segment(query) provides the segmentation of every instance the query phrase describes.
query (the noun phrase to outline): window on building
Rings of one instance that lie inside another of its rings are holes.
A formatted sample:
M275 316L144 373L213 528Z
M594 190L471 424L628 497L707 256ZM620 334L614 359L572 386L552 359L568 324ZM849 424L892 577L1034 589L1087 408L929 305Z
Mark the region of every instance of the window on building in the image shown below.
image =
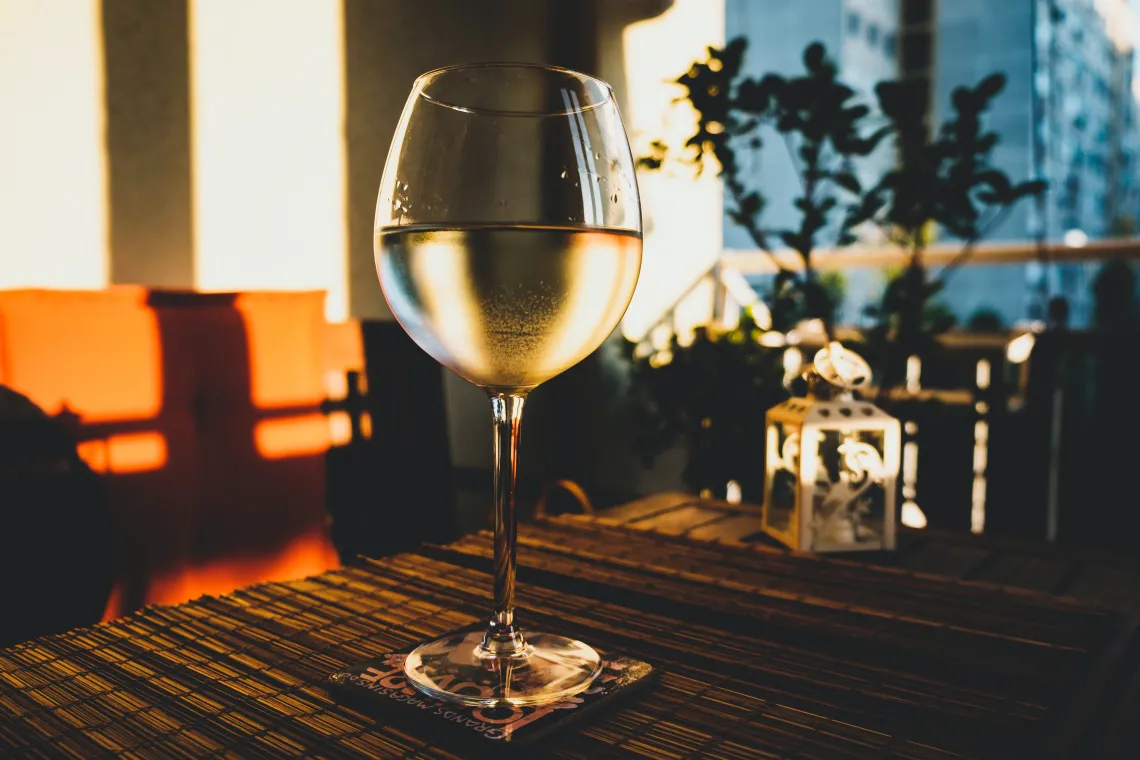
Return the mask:
M858 13L852 12L847 15L847 28L849 35L854 36L859 34L861 27L861 18Z
M897 35L889 32L884 35L884 49L888 59L893 60L895 59L897 51Z
M878 25L874 23L869 23L867 27L867 40L870 46L875 47L878 45L879 41L880 31Z

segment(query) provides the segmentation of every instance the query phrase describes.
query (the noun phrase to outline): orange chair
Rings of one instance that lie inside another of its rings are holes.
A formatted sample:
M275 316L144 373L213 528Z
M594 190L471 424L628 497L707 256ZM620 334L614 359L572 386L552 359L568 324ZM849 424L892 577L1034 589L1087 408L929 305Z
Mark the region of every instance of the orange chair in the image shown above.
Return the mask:
M105 615L111 618L146 604L178 602L206 593L221 594L252 582L300 577L336 566L339 560L329 538L324 502L324 455L328 445L328 426L320 411L326 351L322 292L210 294L153 291L129 286L100 291L0 291L0 383L25 394L49 413L74 415L82 458L106 478L114 515L116 583Z

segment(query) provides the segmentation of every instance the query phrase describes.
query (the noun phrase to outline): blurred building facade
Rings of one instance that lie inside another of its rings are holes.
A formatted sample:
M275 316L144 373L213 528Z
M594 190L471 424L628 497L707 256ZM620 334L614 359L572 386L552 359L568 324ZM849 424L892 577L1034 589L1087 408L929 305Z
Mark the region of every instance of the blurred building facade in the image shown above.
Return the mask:
M745 73L758 78L773 72L789 78L804 73L803 50L813 42L821 42L838 68L841 80L853 88L862 101L873 106L875 83L898 76L900 0L808 0L792 3L775 0L726 0L726 40L741 36L749 40L745 61ZM752 174L750 185L760 189L766 200L763 223L766 228L782 229L799 226L799 213L793 205L801 186L789 147L774 129L762 131L763 147L744 158ZM840 318L845 321L857 320L861 306L881 288L881 276L873 271L849 270L844 273L848 297ZM855 167L863 186L871 186L895 161L891 147L885 144ZM745 232L725 217L724 246L730 249L747 249L755 247ZM826 247L833 243L822 234L821 246Z
M954 87L998 70L1006 74L1008 85L991 115L990 126L1002 136L995 163L1014 178L1037 176L1047 179L1051 187L1038 203L1026 203L990 236L996 240L1039 240L1051 245L1081 245L1084 241L1129 233L1137 209L1134 172L1137 153L1136 102L1132 89L1133 34L1127 0L1032 0L1022 3L993 4L978 0L937 3L937 51L933 92L936 123ZM962 315L990 305L1008 322L1023 317L1041 318L1046 296L1063 296L1069 303L1073 325L1087 324L1092 314L1091 284L1098 267L1094 264L1034 265L977 268L960 273L946 293L947 300Z
M1134 232L1140 210L1140 180L1136 176L1140 137L1133 83L1133 26L1127 0L1019 0L997 3L987 0L811 0L794 4L771 0L729 0L726 10L726 38L743 35L749 38L748 73L798 71L800 51L813 40L824 42L833 53L844 81L868 96L880 79L902 76L926 81L932 129L947 118L953 89L973 84L994 71L1005 73L1007 85L988 114L987 125L1002 136L993 161L1014 180L1043 176L1051 186L1040 202L1024 202L986 236L989 240L1038 242L1056 246ZM1098 266L1087 264L1032 264L963 268L949 282L944 299L963 321L980 310L993 310L1007 323L1041 316L1044 299L1059 295L1068 298L1073 325L1085 324L1091 317L1091 282ZM774 144L756 166L755 180L770 203L769 226L783 226L790 218L797 185L789 160L780 161ZM844 319L858 318L860 302L870 295L866 274L850 273ZM876 177L893 158L887 150L869 162L863 181ZM749 247L739 230L726 220L725 240L728 247Z

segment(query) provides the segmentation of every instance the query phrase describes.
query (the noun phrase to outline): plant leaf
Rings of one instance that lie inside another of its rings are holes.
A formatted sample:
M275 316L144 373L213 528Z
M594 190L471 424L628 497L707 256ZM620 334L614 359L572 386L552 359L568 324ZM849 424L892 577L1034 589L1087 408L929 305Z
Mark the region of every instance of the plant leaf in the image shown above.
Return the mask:
M986 77L975 87L974 92L979 98L981 103L985 103L1000 93L1004 89L1006 82L1006 76L998 71Z
M835 184L851 193L858 195L862 192L862 186L855 174L849 171L842 171L832 174L831 179Z
M817 41L812 43L805 49L803 57L804 66L809 72L814 73L819 72L823 68L826 57L824 45Z

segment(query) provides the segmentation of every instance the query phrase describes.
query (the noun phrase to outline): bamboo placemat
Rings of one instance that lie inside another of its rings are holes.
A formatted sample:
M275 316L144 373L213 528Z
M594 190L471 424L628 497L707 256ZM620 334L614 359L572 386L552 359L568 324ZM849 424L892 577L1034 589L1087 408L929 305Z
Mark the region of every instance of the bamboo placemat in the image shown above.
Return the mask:
M1102 708L1132 655L1130 620L1115 611L1026 591L951 581L847 562L713 545L562 517L520 531L522 620L650 661L665 670L658 686L616 711L554 736L528 756L560 758L911 758L1096 757ZM489 591L489 536L477 533L454 544L359 564L302 581L257 586L220 598L207 597L179 606L149 608L126 618L0 650L0 757L205 757L454 758L430 739L336 703L321 683L336 668L477 622L484 615Z

